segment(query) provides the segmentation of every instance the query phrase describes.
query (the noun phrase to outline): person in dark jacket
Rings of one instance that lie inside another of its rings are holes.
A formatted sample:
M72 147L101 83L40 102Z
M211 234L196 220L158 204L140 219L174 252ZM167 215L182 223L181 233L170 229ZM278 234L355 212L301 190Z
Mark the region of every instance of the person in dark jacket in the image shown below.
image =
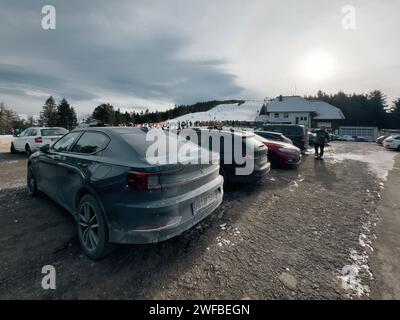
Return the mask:
M325 128L326 127L321 127L318 131L314 132L316 133L316 137L314 146L315 150L315 159L318 160L323 160L324 150L325 145L330 141L330 137L328 133Z

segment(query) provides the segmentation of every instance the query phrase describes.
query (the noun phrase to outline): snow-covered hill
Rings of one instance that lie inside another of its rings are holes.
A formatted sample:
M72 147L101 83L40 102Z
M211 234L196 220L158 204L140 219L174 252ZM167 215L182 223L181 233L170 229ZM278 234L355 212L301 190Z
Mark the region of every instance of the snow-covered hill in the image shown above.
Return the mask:
M218 105L210 110L205 112L200 112L187 114L169 121L169 122L188 121L227 121L231 120L244 121L255 121L264 102L262 101L249 100L242 104L238 105L237 103L233 104L224 104Z

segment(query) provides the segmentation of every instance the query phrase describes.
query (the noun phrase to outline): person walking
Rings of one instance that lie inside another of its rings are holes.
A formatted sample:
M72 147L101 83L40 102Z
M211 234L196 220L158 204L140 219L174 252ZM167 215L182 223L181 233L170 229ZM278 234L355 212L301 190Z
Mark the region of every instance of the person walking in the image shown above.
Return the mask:
M325 127L321 127L318 131L314 132L316 133L316 140L314 145L315 151L315 159L318 160L323 160L324 150L326 144L330 141L330 137L328 132L326 131Z

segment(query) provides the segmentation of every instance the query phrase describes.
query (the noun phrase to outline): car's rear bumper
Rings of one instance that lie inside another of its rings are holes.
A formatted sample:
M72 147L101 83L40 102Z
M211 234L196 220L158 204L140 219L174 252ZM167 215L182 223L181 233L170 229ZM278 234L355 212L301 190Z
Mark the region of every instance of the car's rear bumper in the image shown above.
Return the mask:
M196 189L172 198L147 203L127 205L116 205L114 210L108 214L112 216L112 222L109 226L109 241L115 243L144 244L164 241L180 234L189 229L212 213L222 202L223 196L223 178L219 175L216 179ZM203 198L209 196L214 193L213 200L194 214L194 203ZM139 215L142 219L139 223L137 217ZM142 217L146 217L144 221Z
M233 175L229 177L229 182L240 183L255 183L263 180L271 170L271 166L270 162L265 162L267 163L260 168L255 168L251 175Z

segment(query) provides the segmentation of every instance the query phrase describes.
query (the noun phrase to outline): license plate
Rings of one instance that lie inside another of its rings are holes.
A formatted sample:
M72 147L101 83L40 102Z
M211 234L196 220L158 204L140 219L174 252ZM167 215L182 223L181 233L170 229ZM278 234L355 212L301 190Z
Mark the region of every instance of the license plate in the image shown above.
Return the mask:
M214 202L217 198L216 192L214 192L206 195L193 203L192 208L193 206L193 214L195 214L209 205Z

